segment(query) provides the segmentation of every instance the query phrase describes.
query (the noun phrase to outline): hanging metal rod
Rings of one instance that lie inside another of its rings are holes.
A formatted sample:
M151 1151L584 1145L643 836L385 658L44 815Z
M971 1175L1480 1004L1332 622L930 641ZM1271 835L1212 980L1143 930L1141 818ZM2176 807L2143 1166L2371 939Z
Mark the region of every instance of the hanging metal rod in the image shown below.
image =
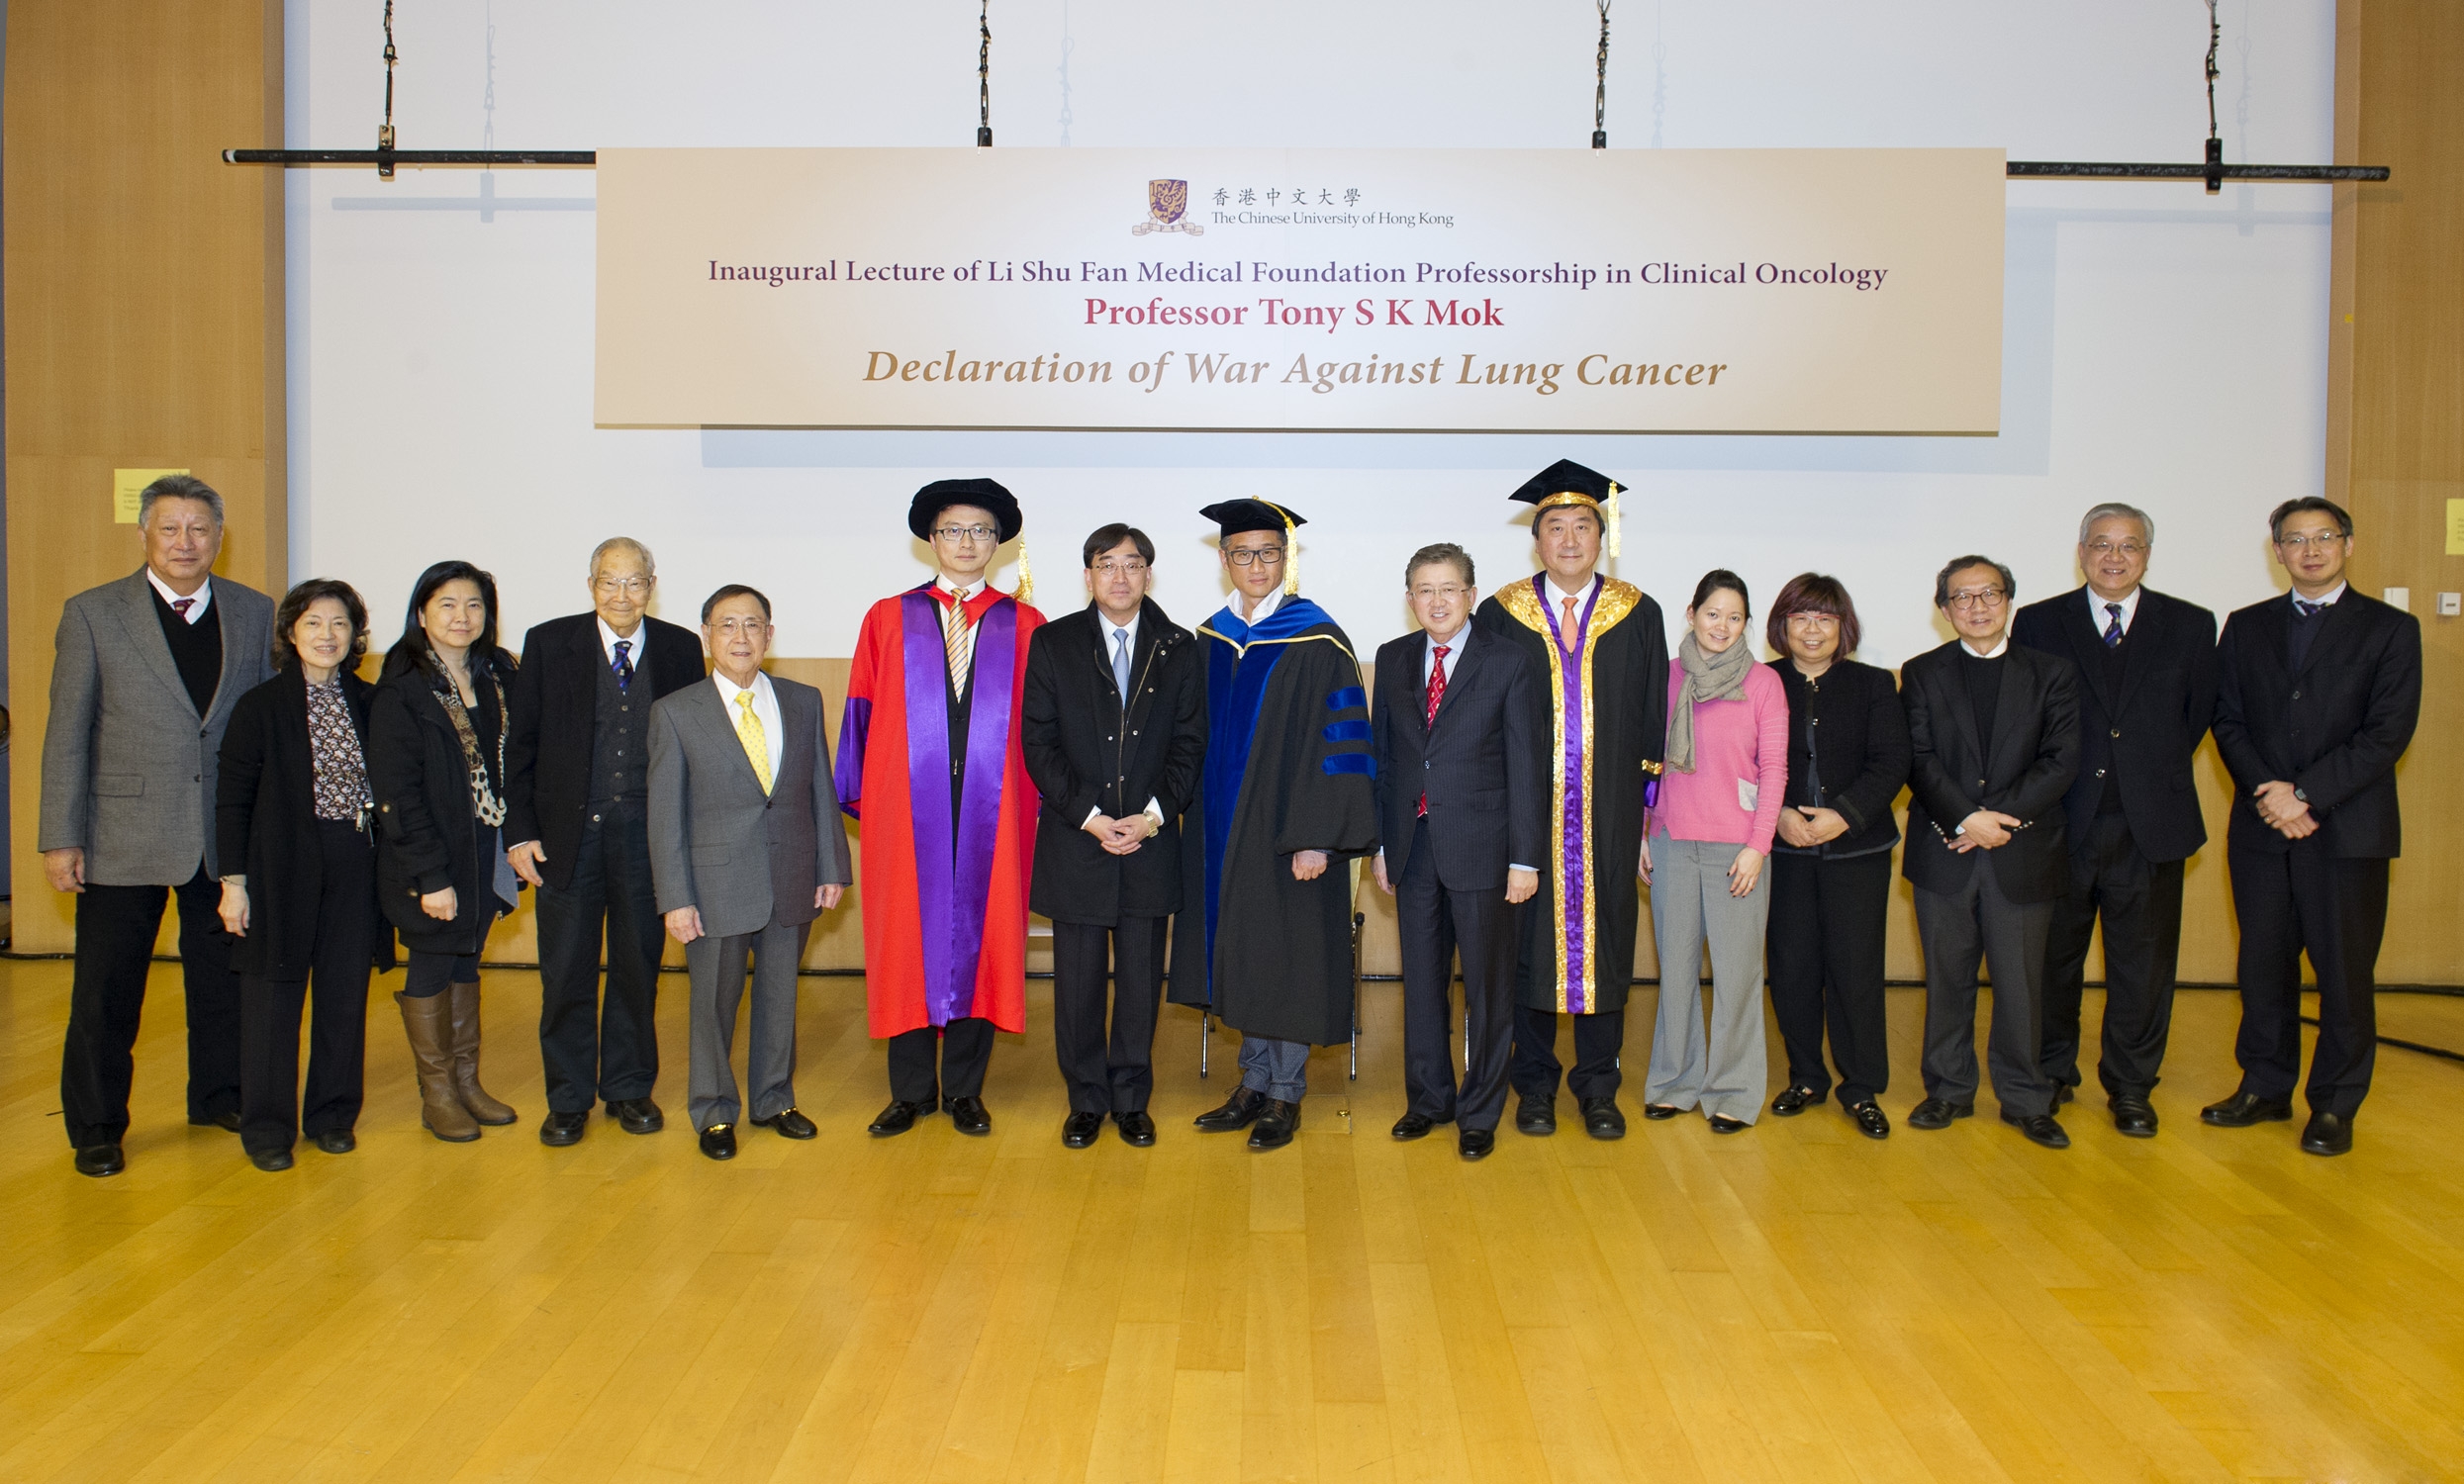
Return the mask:
M2201 181L2217 170L2223 179L2281 182L2385 182L2392 177L2387 166L2132 163L2011 161L2005 165L2009 178L2151 181ZM405 166L594 166L596 150L479 150L261 149L234 148L221 152L225 163L290 166L394 164Z

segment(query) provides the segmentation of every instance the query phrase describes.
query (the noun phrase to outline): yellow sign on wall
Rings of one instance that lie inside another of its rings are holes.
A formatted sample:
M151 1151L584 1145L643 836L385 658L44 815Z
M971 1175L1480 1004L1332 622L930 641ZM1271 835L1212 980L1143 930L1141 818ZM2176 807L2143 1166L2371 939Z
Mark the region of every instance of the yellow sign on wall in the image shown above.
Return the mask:
M133 524L140 520L141 497L144 489L156 479L170 475L187 475L191 470L184 468L170 469L114 469L114 503L116 523Z
M2445 554L2451 556L2464 556L2464 499L2450 499L2446 501L2446 521Z

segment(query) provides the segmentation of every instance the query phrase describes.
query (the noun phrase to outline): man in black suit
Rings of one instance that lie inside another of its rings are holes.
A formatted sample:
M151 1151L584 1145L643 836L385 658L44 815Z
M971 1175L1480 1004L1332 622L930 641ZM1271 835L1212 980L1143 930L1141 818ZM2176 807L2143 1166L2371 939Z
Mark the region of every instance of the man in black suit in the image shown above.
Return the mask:
M1373 714L1375 796L1381 848L1374 861L1376 881L1397 901L1404 985L1407 1110L1391 1130L1396 1140L1418 1140L1437 1123L1456 1122L1462 1158L1477 1160L1491 1152L1505 1099L1511 1051L1521 905L1536 893L1545 839L1544 741L1531 668L1521 647L1474 633L1469 619L1478 601L1471 559L1458 544L1442 543L1424 547L1407 562L1406 593L1421 629L1384 644L1376 655ZM1458 946L1465 984L1468 1066L1459 1090L1450 1047L1451 990Z
M1936 1131L1972 1114L1977 1081L1974 1023L1979 957L1990 969L1994 993L1987 1059L2002 1117L2037 1144L2060 1150L2070 1142L2053 1115L2053 1087L2040 1067L2040 984L2049 923L2069 881L2062 800L2080 766L2077 671L2068 660L2011 644L2006 628L2015 586L2008 568L1983 555L1953 559L1938 576L1935 600L1961 637L1905 664L1901 678L1913 755L1909 824L1902 870L1913 884L1928 981L1923 1073L1928 1096L1909 1115L1910 1127Z
M539 623L528 632L510 701L506 838L512 868L537 889L537 937L542 988L540 1036L548 1108L538 1136L549 1146L571 1146L582 1139L592 1104L602 1099L627 1133L648 1134L663 1128L663 1114L651 1096L659 1066L654 1011L664 929L653 886L648 829L649 710L654 701L705 678L700 642L692 630L647 616L656 582L651 552L632 537L613 537L595 548L589 583L594 611ZM598 982L603 939L607 964L604 1011Z
M2166 1048L2176 978L2185 864L2207 838L2190 769L2214 710L2216 620L2209 610L2143 587L2154 535L2152 518L2128 504L2102 504L2083 517L2077 555L2086 586L2019 609L2012 628L2017 644L2075 662L2080 672L2081 745L2079 772L2066 796L2070 890L2055 907L2046 949L2040 1065L2062 1102L2081 1081L2077 1059L2086 955L2100 914L2104 929L2106 996L2098 1070L2119 1133L2152 1138L2158 1125L2150 1100Z
M1194 639L1148 597L1154 548L1145 532L1114 522L1092 532L1082 549L1090 604L1039 627L1030 641L1022 704L1021 740L1025 766L1042 797L1029 906L1054 922L1054 1045L1071 1103L1062 1131L1067 1148L1090 1147L1109 1114L1124 1142L1143 1149L1155 1143L1155 1126L1147 1108L1153 1084L1152 1058L1171 919L1184 894L1179 820L1196 796L1206 742L1204 680ZM1112 985L1107 1035L1107 977Z
M2269 517L2276 558L2292 577L2292 594L2233 611L2221 638L2216 740L2237 787L2227 828L2228 862L2240 937L2237 973L2243 1011L2235 1051L2243 1075L2236 1093L2202 1110L2203 1121L2227 1128L2291 1118L2291 1093L2300 1071L2300 957L2307 950L2318 981L2320 1030L2307 1088L2312 1114L2300 1141L2304 1151L2328 1157L2350 1151L2352 1120L2368 1090L2375 1060L2375 967L2387 910L2389 861L2401 852L2401 823L2395 770L2418 720L2421 683L2420 626L2412 615L2349 589L2344 577L2354 532L2348 512L2321 497L2280 505Z

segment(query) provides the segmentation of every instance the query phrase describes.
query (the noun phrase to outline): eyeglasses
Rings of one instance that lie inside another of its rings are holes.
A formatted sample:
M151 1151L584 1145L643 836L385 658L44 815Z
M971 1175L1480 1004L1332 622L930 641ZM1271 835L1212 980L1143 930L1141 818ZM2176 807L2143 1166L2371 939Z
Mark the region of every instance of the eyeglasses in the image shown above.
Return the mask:
M2117 553L2129 558L2135 559L2149 550L2149 545L2133 540L2116 542L2102 538L2085 543L2085 549L2095 556L2101 557Z
M1462 600L1470 590L1460 585L1449 584L1442 586L1422 586L1409 589L1409 597L1414 603L1436 601L1454 602Z
M2278 537L2278 544L2298 552L2312 546L2317 546L2323 550L2333 543L2349 539L2342 532L2320 532L2316 533L2299 533Z
M1243 567L1254 565L1279 566L1284 561L1284 553L1280 546L1255 549L1239 548L1226 550L1224 554L1233 565Z
M1837 614L1810 610L1799 610L1786 615L1785 622L1790 626L1802 625L1808 627L1838 627L1840 620Z
M1146 561L1135 559L1113 561L1108 559L1095 562L1091 570L1102 576L1125 575L1133 578L1143 574L1149 569Z
M715 632L726 638L759 636L770 627L768 620L731 616L716 621L712 626Z
M638 598L647 595L651 590L654 580L639 576L623 578L599 578L593 584L595 592L610 596L630 596Z
M935 538L953 544L970 541L977 542L990 542L995 540L998 533L995 528L979 524L965 526L953 525L937 527L932 532Z
M1988 608L1999 606L2007 596L2004 590L1998 587L1991 587L1979 590L1964 590L1948 594L1948 606L1961 609Z

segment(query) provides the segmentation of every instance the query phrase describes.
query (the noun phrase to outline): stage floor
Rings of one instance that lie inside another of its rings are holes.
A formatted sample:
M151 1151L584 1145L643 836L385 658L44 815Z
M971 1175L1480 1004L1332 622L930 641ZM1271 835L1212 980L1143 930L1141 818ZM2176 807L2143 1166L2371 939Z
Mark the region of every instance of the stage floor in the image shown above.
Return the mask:
M802 1145L750 1128L731 1165L701 1159L685 1116L683 979L663 979L665 1134L636 1139L596 1118L580 1147L543 1149L533 974L490 973L487 1083L524 1118L466 1147L424 1134L391 996L371 998L368 1102L357 1153L260 1174L229 1134L186 1126L177 969L156 967L124 1176L76 1176L55 1111L68 966L15 961L0 967L0 1478L11 1480L1942 1480L2435 1479L2464 1473L2464 1066L2387 1049L2350 1158L2303 1157L2292 1124L2232 1133L2199 1126L2196 1107L2231 1089L2231 995L2183 992L2154 1142L2115 1136L2098 1098L2065 1111L2075 1148L2048 1153L1981 1112L1942 1134L1909 1131L1921 996L1893 991L1895 1136L1869 1143L1831 1105L1720 1139L1698 1118L1647 1125L1632 1081L1624 1143L1585 1139L1565 1098L1554 1140L1503 1133L1490 1160L1464 1165L1449 1132L1399 1146L1385 1132L1401 1110L1398 987L1366 985L1362 1077L1347 1083L1340 1048L1319 1053L1299 1141L1266 1158L1187 1126L1228 1088L1229 1041L1199 1081L1196 1016L1168 1009L1158 1048L1158 1147L1063 1150L1045 982L1030 985L1030 1033L1001 1039L987 1095L995 1132L971 1141L939 1118L895 1141L864 1135L886 1086L854 978L805 979L800 1093L822 1136ZM2383 1032L2464 1049L2464 1000L2385 996ZM1628 1063L1640 1071L1651 998L1642 994Z

